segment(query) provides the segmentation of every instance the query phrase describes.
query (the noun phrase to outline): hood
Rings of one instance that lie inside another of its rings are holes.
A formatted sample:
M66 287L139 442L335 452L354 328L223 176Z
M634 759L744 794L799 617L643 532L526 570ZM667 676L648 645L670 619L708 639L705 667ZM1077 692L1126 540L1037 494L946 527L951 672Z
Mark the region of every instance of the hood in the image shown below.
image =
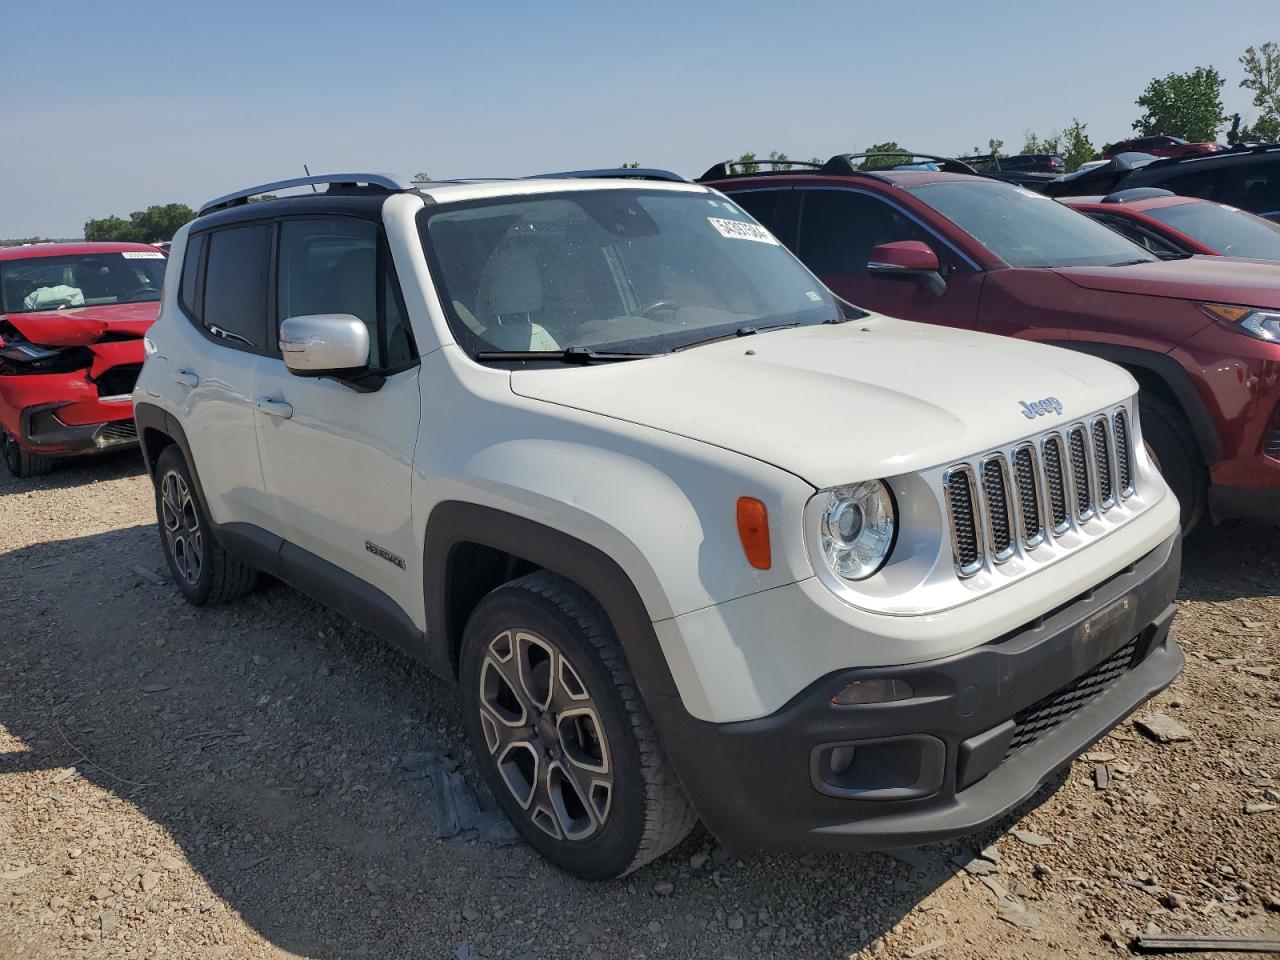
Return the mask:
M0 321L10 324L29 342L44 346L82 346L97 342L109 333L116 336L141 338L156 319L160 305L159 301L80 307L38 312L0 314Z
M1117 267L1098 266L1054 268L1055 272L1077 285L1088 289L1190 300L1228 303L1274 309L1280 307L1280 264L1209 256L1195 256L1184 260L1160 261Z
M707 345L651 359L575 368L520 370L510 376L515 394L651 427L735 451L789 471L819 488L922 470L982 452L1073 420L1133 395L1137 384L1118 367L1085 355L1028 342L878 317L841 324L776 331ZM1062 412L1028 418L1022 406L1052 397L1060 401Z

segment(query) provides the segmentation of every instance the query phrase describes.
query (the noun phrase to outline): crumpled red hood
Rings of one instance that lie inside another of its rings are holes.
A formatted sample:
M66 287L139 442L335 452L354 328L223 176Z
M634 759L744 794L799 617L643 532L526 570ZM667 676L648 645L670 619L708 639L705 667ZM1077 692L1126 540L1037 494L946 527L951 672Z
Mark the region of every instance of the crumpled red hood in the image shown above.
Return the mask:
M1160 261L1116 267L1075 267L1055 268L1055 272L1079 286L1090 289L1192 300L1227 303L1273 309L1280 309L1280 264L1209 256L1196 256L1184 260Z
M156 319L160 305L158 301L80 307L40 312L0 314L0 321L10 324L26 339L34 344L52 347L83 346L97 342L108 333L141 338Z

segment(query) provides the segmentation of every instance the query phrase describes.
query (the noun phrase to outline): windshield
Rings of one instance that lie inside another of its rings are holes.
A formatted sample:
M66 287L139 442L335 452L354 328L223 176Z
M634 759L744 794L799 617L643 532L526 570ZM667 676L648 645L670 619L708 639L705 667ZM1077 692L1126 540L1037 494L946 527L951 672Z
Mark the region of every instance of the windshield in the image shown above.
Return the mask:
M1211 202L1191 202L1147 209L1144 213L1188 235L1225 256L1272 260L1280 260L1280 225L1237 209Z
M560 352L571 348L638 353L666 352L750 327L761 330L772 326L829 322L842 318L833 296L768 233L730 200L705 192L613 188L467 202L424 210L423 241L445 296L454 336L472 352L517 351Z
M913 194L973 237L1012 267L1057 267L1114 265L1153 261L1155 257L1110 229L1051 199L1019 187L994 181L958 180L917 186L909 189Z
M166 257L161 251L133 251L42 257L0 262L0 312L13 313L43 311L85 306L160 300Z

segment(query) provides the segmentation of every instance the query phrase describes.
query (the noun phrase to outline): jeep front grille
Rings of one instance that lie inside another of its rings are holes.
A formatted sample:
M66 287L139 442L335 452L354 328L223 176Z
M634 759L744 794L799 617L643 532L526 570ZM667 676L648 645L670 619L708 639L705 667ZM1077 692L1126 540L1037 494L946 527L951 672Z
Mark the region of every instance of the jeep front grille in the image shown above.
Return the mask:
M1060 538L1074 528L1088 529L1085 525L1135 492L1131 441L1127 410L1121 409L1071 426L1063 433L1053 431L1034 442L1024 441L1008 451L998 451L969 462L955 464L945 471L943 482L956 571L963 577L973 576L990 561L1001 565L1021 551L1029 552L1052 538Z

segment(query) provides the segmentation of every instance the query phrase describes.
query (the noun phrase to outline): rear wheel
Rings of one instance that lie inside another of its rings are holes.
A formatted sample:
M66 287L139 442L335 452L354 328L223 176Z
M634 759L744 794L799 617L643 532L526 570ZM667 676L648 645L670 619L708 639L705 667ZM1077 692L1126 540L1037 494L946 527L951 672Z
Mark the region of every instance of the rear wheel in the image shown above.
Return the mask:
M1159 396L1150 396L1148 391L1143 391L1139 398L1142 433L1149 453L1180 503L1183 535L1190 535L1204 519L1207 500L1207 472L1189 425L1178 408Z
M0 430L0 444L3 448L3 458L10 473L16 478L26 478L48 474L52 470L55 460L49 457L27 451L21 448L14 437L6 431Z
M663 754L616 637L602 609L585 591L553 574L538 572L497 588L482 600L466 626L460 665L461 696L467 733L483 778L521 835L546 858L577 877L600 880L624 875L663 854L685 837L696 819L668 759Z
M156 506L162 541L172 577L188 601L196 605L229 601L250 592L256 584L257 571L228 554L217 541L181 450L170 444L157 459L155 473Z

